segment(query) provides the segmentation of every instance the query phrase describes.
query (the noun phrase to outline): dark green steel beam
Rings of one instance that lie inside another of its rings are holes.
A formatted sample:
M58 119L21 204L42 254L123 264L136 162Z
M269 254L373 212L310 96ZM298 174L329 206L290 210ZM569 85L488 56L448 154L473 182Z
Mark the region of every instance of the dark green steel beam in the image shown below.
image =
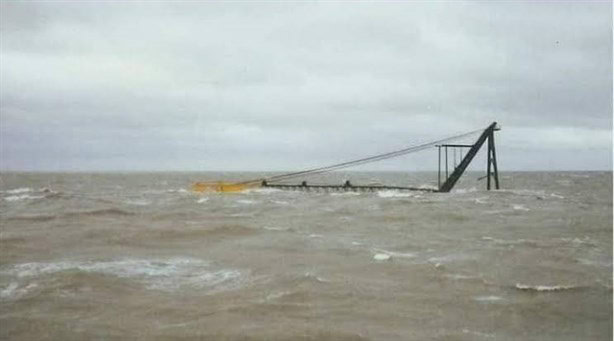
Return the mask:
M442 186L440 187L439 192L449 192L460 178L468 166L480 149L486 140L488 138L493 135L496 128L497 123L494 122L486 128L480 136L476 142L470 149L467 154L458 166L454 169L453 173L449 176Z

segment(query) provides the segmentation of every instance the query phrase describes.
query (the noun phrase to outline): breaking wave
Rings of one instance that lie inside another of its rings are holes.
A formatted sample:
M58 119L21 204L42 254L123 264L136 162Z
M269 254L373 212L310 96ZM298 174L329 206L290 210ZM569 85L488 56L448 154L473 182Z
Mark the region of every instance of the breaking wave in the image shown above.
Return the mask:
M333 192L329 194L332 196L359 196L362 194L358 192L353 192L349 191L347 192Z
M128 211L116 208L108 208L104 209L99 209L84 211L71 211L58 214L50 214L30 215L16 216L4 218L7 220L12 221L20 221L43 222L63 218L83 217L114 216L130 216L135 215L135 213Z
M283 190L275 188L266 188L262 187L264 188L251 188L244 191L241 193L247 194L251 193L264 194L269 194L274 193L283 192Z
M378 191L377 194L380 198L394 198L401 197L405 198L406 197L410 197L415 196L411 193L398 191L396 190L385 190L383 191Z
M23 187L21 188L12 189L10 190L0 191L0 193L9 194L5 196L4 195L3 200L9 202L17 202L27 200L33 200L42 199L50 197L57 196L59 193L45 187L43 188L35 189L27 187Z
M42 199L46 197L44 196L36 196L25 194L21 194L23 195L17 195L9 196L4 198L5 201L13 202L17 201L28 200Z
M3 191L2 192L9 194L19 194L26 193L34 191L32 188L22 187L23 188L19 188Z
M386 255L390 257L399 258L415 258L417 255L414 253L404 253L400 252L390 251L387 250L374 248L372 251L378 254Z
M191 258L149 259L125 259L109 261L71 261L43 263L39 262L18 264L7 270L0 272L9 275L22 279L37 277L71 271L109 275L134 280L144 285L148 288L166 291L172 291L183 287L217 289L232 287L243 276L241 272L235 269L212 269L209 262ZM17 283L14 282L0 292L3 297L8 297L20 292Z
M472 298L476 301L481 302L494 302L503 300L503 298L499 296L489 295L491 296L479 296Z
M555 285L551 286L541 285L529 285L517 283L515 286L516 289L524 291L547 292L562 291L569 290L578 289L581 287L570 285Z

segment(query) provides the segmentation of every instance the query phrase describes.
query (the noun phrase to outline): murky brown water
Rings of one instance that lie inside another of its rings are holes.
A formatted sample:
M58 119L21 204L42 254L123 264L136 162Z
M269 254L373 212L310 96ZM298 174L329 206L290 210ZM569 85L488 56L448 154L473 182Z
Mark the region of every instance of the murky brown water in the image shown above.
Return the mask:
M291 340L610 340L612 336L612 172L505 173L501 183L506 190L487 192L474 174L468 174L455 192L448 194L389 192L363 194L258 190L242 194L195 195L186 190L192 180L217 179L221 174L156 173L144 174L2 174L0 186L0 338L20 340L207 339ZM376 181L392 184L432 184L433 174L370 173L336 174L319 180L340 183L346 177L357 183ZM230 178L253 177L253 174L222 174Z

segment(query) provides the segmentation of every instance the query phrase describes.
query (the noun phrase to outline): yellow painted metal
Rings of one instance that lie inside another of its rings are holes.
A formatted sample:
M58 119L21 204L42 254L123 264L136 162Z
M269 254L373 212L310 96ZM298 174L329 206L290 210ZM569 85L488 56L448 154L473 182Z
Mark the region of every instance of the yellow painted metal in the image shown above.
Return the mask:
M215 182L197 182L192 185L192 190L196 192L240 192L252 188L261 186L260 184L248 183L247 184L243 183Z

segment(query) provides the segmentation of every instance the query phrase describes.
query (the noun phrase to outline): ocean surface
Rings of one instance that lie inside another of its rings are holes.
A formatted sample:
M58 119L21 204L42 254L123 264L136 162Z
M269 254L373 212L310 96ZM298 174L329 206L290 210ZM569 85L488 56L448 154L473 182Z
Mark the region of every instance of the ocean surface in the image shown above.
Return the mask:
M103 174L1 173L0 183L0 340L531 340L612 340L612 172L503 172L500 191L488 191L477 173L466 174L450 194L391 191L375 193L304 192L257 189L235 194L198 194L190 192L190 182L203 180L246 179L262 176L254 173L115 173ZM346 178L356 184L377 183L401 185L436 186L435 173L333 173L310 182L342 184Z

